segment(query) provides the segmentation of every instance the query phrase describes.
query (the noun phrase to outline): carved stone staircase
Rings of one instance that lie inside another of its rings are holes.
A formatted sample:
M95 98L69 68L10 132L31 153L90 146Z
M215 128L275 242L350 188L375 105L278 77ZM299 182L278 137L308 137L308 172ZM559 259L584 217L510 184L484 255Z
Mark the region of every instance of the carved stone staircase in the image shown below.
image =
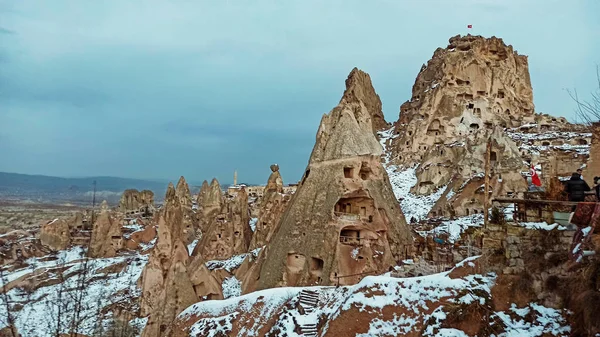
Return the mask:
M313 291L304 289L300 292L299 299L299 305L303 308L304 314L298 322L299 326L302 336L309 337L316 337L318 332L317 329L316 316L312 313L314 312L318 302L318 294Z

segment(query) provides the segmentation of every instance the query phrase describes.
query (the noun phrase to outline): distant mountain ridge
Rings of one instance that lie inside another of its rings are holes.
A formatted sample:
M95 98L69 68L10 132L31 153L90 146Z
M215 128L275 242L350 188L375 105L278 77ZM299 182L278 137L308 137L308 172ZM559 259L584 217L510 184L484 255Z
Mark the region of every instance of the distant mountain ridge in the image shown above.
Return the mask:
M0 198L19 199L35 199L47 201L58 201L91 202L94 181L96 181L97 198L105 199L112 204L118 202L121 194L125 189L152 190L155 194L155 200L162 200L170 180L150 180L102 176L97 176L78 178L70 178L40 175L33 175L14 173L0 172ZM190 181L190 187L194 192L201 183Z

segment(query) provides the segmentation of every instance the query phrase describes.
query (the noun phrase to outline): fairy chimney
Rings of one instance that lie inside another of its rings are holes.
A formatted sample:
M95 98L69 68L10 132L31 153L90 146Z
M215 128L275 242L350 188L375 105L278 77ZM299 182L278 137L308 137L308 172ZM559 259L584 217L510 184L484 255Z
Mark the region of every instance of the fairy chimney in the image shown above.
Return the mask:
M175 188L177 196L182 207L183 221L183 228L186 239L185 242L188 244L192 242L196 237L196 233L199 229L195 214L192 209L192 199L190 191L189 186L183 176L181 176Z
M221 211L224 202L221 187L217 179L214 177L209 186L205 181L202 186L199 194L197 198L198 210L198 225L203 237L210 227L216 220L218 215Z
M279 286L293 286L343 284L352 284L361 279L364 273L383 273L396 264L397 260L404 258L412 242L412 235L393 192L385 171L380 162L382 148L374 134L370 102L377 100L370 82L357 80L368 76L361 71L353 69L346 83L346 90L340 104L322 118L312 153L301 182L281 219L278 230L266 248L257 284L258 290ZM356 93L370 94L366 98Z
M142 316L149 316L148 322L143 332L142 337L156 337L163 336L168 328L171 321L184 309L198 300L188 274L189 255L185 241L183 214L183 207L174 187L170 182L167 190L163 206L158 214L157 227L158 231L156 244L142 274L141 282L142 294L140 306Z
M250 246L250 250L265 246L270 240L272 236L277 229L282 215L288 202L290 197L283 194L283 183L278 165L271 165L272 172L269 178L260 204L258 218L256 222L254 232Z
M89 251L91 257L112 257L116 256L117 251L123 247L123 235L121 225L123 221L122 217L115 216L108 208L107 202L103 200L101 207L101 212L93 225Z
M242 254L247 252L252 236L252 232L249 223L248 195L243 185L236 195L229 198L223 205L221 210L210 223L200 242L194 250L193 255L201 254L206 260L220 260L227 259L234 255ZM215 198L221 195L214 193Z

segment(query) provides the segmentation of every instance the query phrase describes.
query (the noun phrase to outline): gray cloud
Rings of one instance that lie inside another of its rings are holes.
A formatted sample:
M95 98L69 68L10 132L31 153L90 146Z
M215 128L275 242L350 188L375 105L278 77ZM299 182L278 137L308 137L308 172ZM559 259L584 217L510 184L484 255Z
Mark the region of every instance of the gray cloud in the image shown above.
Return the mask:
M0 170L68 176L102 175L175 179L182 174L194 181L216 176L227 182L236 168L245 182L264 182L269 174L268 165L277 161L287 182L299 179L308 159L321 116L336 105L344 89L344 78L355 65L370 73L382 100L387 120L396 120L401 103L409 98L413 82L422 63L428 61L436 47L445 46L450 36L467 32L466 24L474 24L473 34L501 36L529 59L537 111L573 117L572 103L561 88L576 87L581 91L594 85L593 64L600 63L599 24L595 13L600 12L598 1L495 1L487 0L451 1L298 1L275 2L263 0L248 2L230 0L217 2L111 1L81 3L63 0L49 2L40 0L24 2L0 2L0 65L0 157L12 159L0 162Z

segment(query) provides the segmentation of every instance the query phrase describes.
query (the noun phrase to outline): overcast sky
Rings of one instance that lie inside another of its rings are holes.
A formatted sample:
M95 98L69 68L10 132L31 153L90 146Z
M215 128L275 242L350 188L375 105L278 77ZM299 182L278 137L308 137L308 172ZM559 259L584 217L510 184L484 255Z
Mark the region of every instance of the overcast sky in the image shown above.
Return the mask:
M573 119L573 105L564 88L577 88L581 92L591 92L595 82L595 65L600 63L600 1L524 1L381 1L377 0L281 1L215 0L211 1L55 0L0 0L0 171L73 177L99 175L176 180L179 175L195 181L217 176L221 182L231 182L235 168L241 182L266 183L270 164L279 162L285 183L298 181L307 163L321 116L338 104L347 74L355 66L369 73L382 100L387 121L397 120L400 105L411 96L411 87L422 64L427 62L437 47L445 47L450 36L467 33L467 24L473 24L472 34L501 37L520 53L528 55L536 110Z

